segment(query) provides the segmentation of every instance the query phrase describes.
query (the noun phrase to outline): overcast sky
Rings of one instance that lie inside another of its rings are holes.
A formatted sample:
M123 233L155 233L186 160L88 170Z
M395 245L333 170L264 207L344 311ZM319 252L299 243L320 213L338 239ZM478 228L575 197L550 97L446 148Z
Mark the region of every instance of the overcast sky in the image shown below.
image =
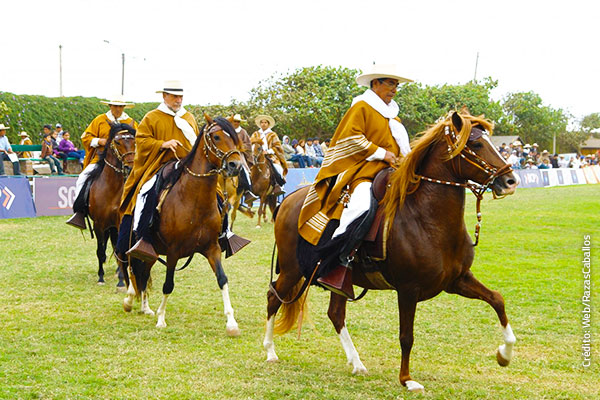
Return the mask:
M77 95L107 98L121 92L121 53L125 53L125 96L132 101L160 101L156 92L166 79L181 79L185 86L184 104L228 104L231 99L247 100L249 90L274 73L285 73L304 66L324 65L363 69L374 61L381 64L396 63L406 76L427 85L461 84L473 79L478 51L477 79L490 76L499 81L499 88L492 93L497 100L508 92L533 91L539 94L546 105L567 110L578 118L593 112L600 112L600 63L598 19L600 15L600 2L587 0L553 1L505 0L501 1L353 0L252 1L232 0L206 1L167 0L74 1L3 0L0 6L0 90L21 94L59 95L59 45L62 44L63 96Z

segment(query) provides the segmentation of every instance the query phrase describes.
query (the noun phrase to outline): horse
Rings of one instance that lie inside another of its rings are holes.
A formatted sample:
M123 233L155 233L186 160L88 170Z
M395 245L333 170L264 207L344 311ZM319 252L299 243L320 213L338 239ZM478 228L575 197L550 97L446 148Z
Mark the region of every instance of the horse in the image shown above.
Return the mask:
M252 153L254 160L254 164L251 168L251 172L252 192L258 196L260 200L259 207L257 213L257 223L256 228L261 228L261 217L265 223L268 221L266 215L266 207L268 206L272 214L274 211L277 204L277 196L272 194L274 187L271 182L272 181L271 170L260 142L252 143Z
M98 284L102 285L105 283L103 265L106 260L106 250L109 237L114 250L118 236L119 218L119 209L124 183L132 167L135 153L135 131L130 125L117 123L112 126L105 147L105 151L100 154L97 166L87 180L91 182L89 190L88 211L89 216L93 222L92 230L96 237L97 245L96 253L98 260ZM122 275L119 273L118 287L125 287Z
M470 269L474 256L474 245L464 223L465 188L471 189L478 199L477 208L484 192L490 187L495 195L504 196L515 193L518 182L509 166L494 147L485 131L491 132L491 122L480 117L452 112L425 131L413 144L412 151L400 161L397 169L391 174L381 206L385 206L386 258L376 263L384 281L371 279L365 270L365 259L353 261L353 284L368 289L390 289L396 291L399 311L401 356L400 381L410 391L422 392L424 386L412 379L409 373L409 357L413 342L413 325L417 303L434 297L442 291L485 301L495 309L502 327L505 342L497 350L497 362L504 367L511 359L513 346L516 340L506 315L503 297L496 291L490 290L475 278ZM288 196L282 203L276 214L274 230L277 249L278 280L271 285L268 295L266 332L263 344L267 354L267 361L278 361L273 341L273 333L285 333L291 329L305 305L307 280L300 271L297 252L298 234L298 218L308 188L302 188ZM328 313L355 374L367 372L346 329L345 316L347 298L331 292ZM282 316L275 322L275 315L283 302ZM476 236L480 233L477 225Z
M255 213L251 208L251 202L248 206L242 205L243 190L239 189L239 176L228 177L226 178L220 175L219 178L219 185L223 190L228 200L226 205L229 213L230 210L229 228L233 231L233 227L237 214L238 210L250 218L253 218Z
M238 336L240 332L229 297L228 282L221 261L221 249L218 241L222 226L222 217L218 208L217 195L217 175L233 176L237 174L242 165L240 152L236 147L238 140L236 132L226 119L219 117L212 119L206 115L206 124L201 128L201 132L189 154L178 162L175 168L165 178L166 185L170 188L166 195L161 194L160 215L153 227L153 241L156 252L161 255L166 255L166 277L163 287L163 299L157 311L157 328L166 327L165 315L168 296L173 292L175 268L179 259L192 256L196 251L206 257L215 275L222 294L225 315L227 319L226 331L229 336ZM145 262L131 257L127 275L128 291L123 303L124 311L131 311L134 297L141 297L142 312L149 315L154 315L148 304L147 287L153 262Z

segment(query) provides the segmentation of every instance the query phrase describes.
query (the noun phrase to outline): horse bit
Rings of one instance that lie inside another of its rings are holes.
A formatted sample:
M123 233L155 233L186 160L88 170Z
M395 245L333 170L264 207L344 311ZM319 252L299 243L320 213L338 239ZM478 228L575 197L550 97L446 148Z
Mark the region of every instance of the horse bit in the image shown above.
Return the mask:
M476 212L477 222L475 226L475 242L473 246L477 246L479 241L482 216L480 208L480 204L484 193L493 183L496 178L512 172L511 166L507 164L499 168L496 168L479 156L465 145L459 154L463 159L486 173L489 176L483 184L472 182L461 183L429 178L421 175L417 175L418 178L434 183L443 184L467 188L474 194L477 199L476 206ZM450 154L457 149L457 145L458 139L453 129L445 125L445 138L448 144L448 153ZM477 139L483 135L484 131L480 130L481 133L470 133L469 141ZM452 167L456 175L460 176L460 164L452 162ZM494 198L500 198L496 194L492 191ZM473 156L473 160L467 157L467 155ZM456 159L453 156L452 160Z
M129 134L125 135L119 135L120 131L110 142L110 148L114 153L121 165L121 169L113 165L105 159L105 163L112 168L115 172L123 174L124 178L126 179L131 169L129 168L125 168L124 163L123 159L127 156L131 154L135 154L135 150L131 151L121 154L116 145L115 146L115 142L118 138L120 140L135 139L134 135ZM126 130L121 132L127 132Z

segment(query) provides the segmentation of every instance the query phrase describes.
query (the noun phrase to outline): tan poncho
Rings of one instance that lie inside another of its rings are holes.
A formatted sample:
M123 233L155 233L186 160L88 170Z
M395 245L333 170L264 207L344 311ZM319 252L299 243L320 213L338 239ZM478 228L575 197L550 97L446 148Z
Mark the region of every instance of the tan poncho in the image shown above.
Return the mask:
M307 195L298 220L298 227L300 235L313 245L317 244L328 222L332 219L339 219L343 209L343 205L340 200L344 190L348 188L350 194L361 181L373 180L378 172L390 165L386 162L377 160L371 161L366 161L380 147L400 157L400 149L392 135L388 119L384 117L364 101L359 101L349 109L338 126L326 154L319 172Z
M272 131L270 131L265 134L268 148L273 150L274 154L270 155L267 155L272 161L281 165L283 169L283 176L287 175L288 170L284 152L280 141L277 134ZM259 131L255 131L250 138L252 143L257 142L262 142L261 135Z
M175 124L174 117L156 109L146 114L140 124L136 134L136 152L132 171L125 184L120 208L121 214L132 214L136 204L137 196L143 184L156 174L162 165L176 158L174 153L170 150L161 149L162 143L175 138L184 145L177 147L177 157L182 158L188 154L192 146L181 130ZM187 121L198 136L198 126L192 114L188 112L182 115L183 119Z
M111 127L109 118L107 117L106 113L103 113L94 118L81 136L81 140L86 153L84 159L83 168L90 164L98 162L98 154L104 150L104 146L92 147L91 144L93 139L98 138L108 139L109 137ZM120 123L125 123L130 125L137 129L137 124L131 117L117 121Z

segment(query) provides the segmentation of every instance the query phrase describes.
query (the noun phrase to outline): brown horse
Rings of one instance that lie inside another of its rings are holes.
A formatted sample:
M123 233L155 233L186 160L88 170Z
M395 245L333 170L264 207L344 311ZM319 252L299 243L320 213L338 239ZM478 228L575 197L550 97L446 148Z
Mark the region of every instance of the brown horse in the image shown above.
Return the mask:
M114 250L117 241L119 222L119 207L124 184L133 164L135 149L135 131L130 125L117 123L112 126L105 147L105 151L100 155L97 166L87 179L90 183L88 213L93 222L93 231L96 236L97 243L98 273L98 284L104 284L104 272L103 265L106 260L106 250L109 237ZM119 279L118 287L125 287L121 273Z
M277 204L277 197L272 194L274 187L272 184L271 170L260 142L256 142L252 144L252 152L254 160L254 164L251 169L252 192L258 196L260 200L260 204L257 213L257 223L256 228L261 228L261 217L265 224L268 220L266 216L266 209L268 205L272 215Z
M409 372L409 357L413 341L413 324L417 303L434 297L443 291L486 301L494 308L502 325L505 344L498 349L497 355L500 365L507 365L512 356L512 349L515 339L506 315L502 296L497 292L488 289L474 277L470 269L474 256L474 246L464 222L465 188L469 188L480 198L489 186L496 195L504 196L514 193L518 184L508 165L493 146L484 130L491 131L491 123L482 118L452 113L446 119L435 124L414 143L412 151L401 161L397 170L392 173L383 203L386 207L387 239L387 257L377 264L383 279L370 279L360 260L353 262L353 283L367 289L391 289L397 291L402 356L399 380L411 391L423 391L423 386L411 379ZM291 329L300 312L300 302L283 304L281 317L275 326L275 316L282 302L278 299L290 299L298 295L304 287L296 253L298 238L297 221L308 188L303 188L287 197L282 203L275 219L275 234L280 274L274 285L275 295L271 289L268 294L266 335L263 344L267 353L267 361L277 361L273 340L274 327L280 333ZM353 373L366 372L345 325L346 297L331 293L328 314L339 336L349 362L353 364Z
M239 330L229 298L228 281L221 263L221 249L218 241L222 225L222 218L217 201L217 175L233 176L237 174L242 164L240 152L235 148L238 141L236 132L226 119L218 117L214 121L207 116L207 124L202 127L201 132L189 154L178 163L173 171L165 177L165 182L170 189L160 204L160 215L153 228L153 244L158 254L166 255L166 277L163 287L163 299L157 311L157 327L166 327L165 319L167 299L173 290L175 269L179 259L190 256L197 252L205 256L214 272L223 297L224 311L227 318L226 332L232 336L239 335ZM147 286L153 262L145 262L131 258L128 280L128 295L122 304L126 312L131 310L134 296L142 296L142 311L147 314L155 315L148 305Z

